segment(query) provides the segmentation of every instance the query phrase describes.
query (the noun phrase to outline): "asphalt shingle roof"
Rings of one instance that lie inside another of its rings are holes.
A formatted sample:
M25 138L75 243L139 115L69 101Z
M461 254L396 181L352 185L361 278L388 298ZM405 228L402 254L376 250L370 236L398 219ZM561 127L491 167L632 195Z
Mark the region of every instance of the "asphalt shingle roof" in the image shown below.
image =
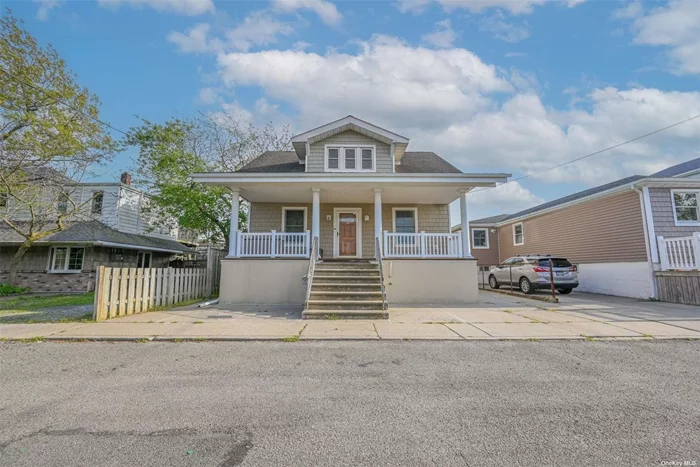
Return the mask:
M305 172L305 166L299 163L298 155L293 151L267 151L254 159L239 170L239 172L246 173L284 173ZM396 173L461 173L461 171L433 152L405 152L401 160L401 164L396 167Z
M655 173L650 176L652 178L673 177L685 173L689 172L693 170L700 169L700 157L692 160L681 163L674 166L669 167L665 169Z
M126 233L115 230L98 221L85 221L73 224L66 229L36 242L38 244L48 244L56 242L92 243L105 242L137 247L170 250L184 252L192 252L191 249L174 240L163 239L154 237ZM10 243L15 244L20 242L24 239L8 227L0 225L0 243Z
M494 224L499 222L503 220L507 217L508 217L508 214L500 214L498 215L492 216L478 219L470 220L470 224Z

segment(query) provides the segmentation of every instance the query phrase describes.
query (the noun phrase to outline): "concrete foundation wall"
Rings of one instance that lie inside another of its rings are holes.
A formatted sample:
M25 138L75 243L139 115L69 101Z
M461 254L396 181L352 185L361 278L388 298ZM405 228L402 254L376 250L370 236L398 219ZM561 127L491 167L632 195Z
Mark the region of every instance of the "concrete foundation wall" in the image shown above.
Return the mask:
M306 285L302 280L308 269L308 259L299 260L291 259L228 259L222 261L221 274L220 303L249 304L280 304L303 305L306 292Z
M396 304L405 303L466 303L478 301L477 264L476 260L383 260L383 268L387 298L391 307Z
M579 280L580 284L576 291L604 294L635 298L647 299L653 296L652 275L648 262L628 262L624 263L595 263L579 265Z

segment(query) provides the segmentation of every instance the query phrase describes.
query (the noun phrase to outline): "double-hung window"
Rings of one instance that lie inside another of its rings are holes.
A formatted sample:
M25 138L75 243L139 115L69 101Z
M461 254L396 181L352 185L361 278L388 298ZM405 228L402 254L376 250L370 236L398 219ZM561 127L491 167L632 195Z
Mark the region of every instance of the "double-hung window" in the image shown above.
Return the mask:
M284 232L291 233L301 233L306 231L306 207L301 207L297 208L293 207L284 207L283 212L282 227Z
M85 249L81 247L52 247L50 256L49 267L49 272L80 272L83 267L84 255Z
M326 171L359 172L376 172L376 167L375 146L350 145L341 145L335 146L331 145L327 145L325 149L325 167Z
M695 191L687 190L671 190L675 223L677 226L688 225L695 226L700 225L700 190Z
M92 202L91 207L91 214L101 214L103 207L104 191L98 191L93 194Z
M488 229L484 228L473 228L472 231L472 244L474 248L479 249L489 249L488 236Z
M514 245L523 245L524 243L524 230L523 223L518 223L513 225L513 241Z

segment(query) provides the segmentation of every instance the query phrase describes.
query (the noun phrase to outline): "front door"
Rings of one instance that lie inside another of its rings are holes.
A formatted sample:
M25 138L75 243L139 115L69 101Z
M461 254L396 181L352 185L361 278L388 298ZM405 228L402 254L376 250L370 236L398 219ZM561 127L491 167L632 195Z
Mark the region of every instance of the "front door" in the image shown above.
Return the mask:
M336 209L335 216L335 256L351 258L360 256L359 245L361 214L358 209Z

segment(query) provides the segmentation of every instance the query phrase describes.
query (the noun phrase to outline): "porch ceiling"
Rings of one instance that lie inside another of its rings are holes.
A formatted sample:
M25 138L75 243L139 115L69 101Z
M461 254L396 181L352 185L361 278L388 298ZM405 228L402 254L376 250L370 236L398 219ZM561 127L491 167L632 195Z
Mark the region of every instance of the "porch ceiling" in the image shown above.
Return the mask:
M436 176L421 174L373 174L366 176L339 174L323 174L319 176L304 173L293 176L289 174L271 177L265 174L261 176L241 176L244 174L194 174L193 179L207 184L224 186L239 189L242 197L252 202L273 202L312 203L312 188L319 188L321 203L374 203L374 189L382 189L382 203L447 204L459 198L460 191L467 190L477 187L489 187L506 181L509 174L441 174Z
M320 197L321 203L347 203L370 204L374 202L374 187L361 184L320 184L304 186L296 185L263 185L241 186L241 196L251 202L279 202L312 203L312 188L321 188ZM454 187L398 186L382 187L382 202L394 204L410 203L415 204L448 204L459 197L459 191Z

